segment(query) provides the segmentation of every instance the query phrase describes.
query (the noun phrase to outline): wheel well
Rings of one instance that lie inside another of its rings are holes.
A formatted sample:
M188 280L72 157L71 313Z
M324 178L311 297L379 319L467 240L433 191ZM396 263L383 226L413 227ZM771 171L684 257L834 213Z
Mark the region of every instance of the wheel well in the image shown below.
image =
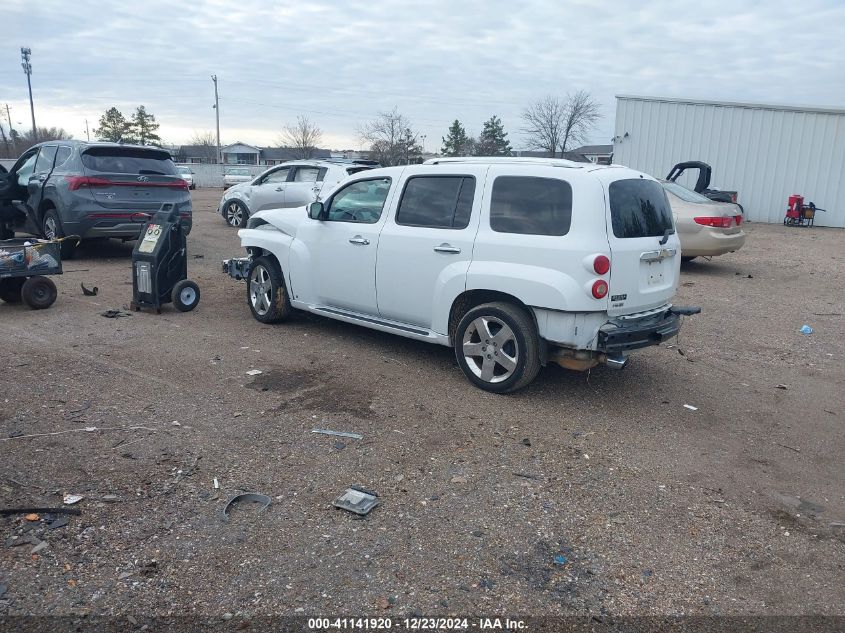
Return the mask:
M56 205L50 200L43 200L39 208L39 212L38 216L39 222L42 222L45 214L47 210L51 209L56 210Z
M473 308L484 303L497 302L505 302L514 304L523 308L531 317L536 322L536 317L533 311L515 296L503 292L491 290L469 290L456 297L451 307L448 325L448 330L450 341L454 345L455 334L458 324L466 313Z

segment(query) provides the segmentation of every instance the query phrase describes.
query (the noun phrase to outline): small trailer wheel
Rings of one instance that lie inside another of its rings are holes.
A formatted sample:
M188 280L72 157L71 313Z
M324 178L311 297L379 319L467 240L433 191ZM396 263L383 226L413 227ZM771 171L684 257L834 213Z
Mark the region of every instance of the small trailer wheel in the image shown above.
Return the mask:
M0 280L0 300L1 300L7 303L21 303L21 290L26 279L21 277L13 277Z
M24 302L31 308L36 310L49 308L55 301L57 297L57 289L53 281L46 277L42 276L34 276L26 279L21 289L21 296Z
M177 310L184 312L191 311L198 305L200 298L200 290L197 284L190 280L185 279L178 282L173 288L171 297L173 303Z

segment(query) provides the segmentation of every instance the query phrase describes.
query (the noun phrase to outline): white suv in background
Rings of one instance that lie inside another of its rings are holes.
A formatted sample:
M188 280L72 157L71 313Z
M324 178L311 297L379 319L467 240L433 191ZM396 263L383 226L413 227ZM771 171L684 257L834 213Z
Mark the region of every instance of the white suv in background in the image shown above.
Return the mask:
M283 321L298 309L416 339L453 347L459 365L472 384L493 392L511 392L529 384L548 361L583 371L601 362L617 369L626 366L628 350L654 345L678 334L681 315L699 312L698 308L675 308L670 303L679 279L680 254L671 211L661 184L652 178L627 168L548 159L468 158L434 160L422 165L378 169L355 175L305 208L265 211L254 214L239 235L250 257L224 261L224 269L235 279L247 279L246 299L254 318L263 323Z
M344 159L328 159L326 160L302 160L285 162L266 171L248 182L235 185L225 191L219 205L219 211L228 224L237 228L245 227L248 218L253 214L266 209L303 206L317 199L323 188L329 189L350 175L380 166L372 161L356 161Z

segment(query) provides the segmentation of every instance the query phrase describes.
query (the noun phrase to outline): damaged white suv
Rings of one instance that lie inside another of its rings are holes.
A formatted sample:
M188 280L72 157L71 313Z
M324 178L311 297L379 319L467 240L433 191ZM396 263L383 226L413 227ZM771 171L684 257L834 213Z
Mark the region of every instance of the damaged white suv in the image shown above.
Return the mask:
M551 159L467 158L433 160L421 165L376 169L355 175L307 207L257 212L238 234L250 257L225 260L223 269L234 278L247 280L246 300L255 319L264 323L284 321L297 309L412 338L454 347L457 362L471 383L491 392L510 392L528 385L547 361L583 371L599 363L622 369L629 350L656 344L678 334L681 314L695 314L699 308L677 308L669 303L678 283L680 256L671 210L659 181L620 166L602 166Z

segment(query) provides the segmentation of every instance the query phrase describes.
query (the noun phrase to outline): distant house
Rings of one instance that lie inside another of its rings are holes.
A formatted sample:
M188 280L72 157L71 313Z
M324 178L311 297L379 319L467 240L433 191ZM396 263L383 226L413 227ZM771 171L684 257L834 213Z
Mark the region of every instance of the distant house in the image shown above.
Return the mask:
M585 156L591 163L601 164L610 164L613 153L613 144L608 144L606 145L585 145L575 149L571 152Z
M224 146L221 147L222 162L227 165L276 165L287 161L294 160L298 157L298 151L292 148L260 147L238 142ZM206 163L216 164L218 162L216 158L217 150L215 146L185 145L170 149L176 163L189 163L193 164ZM332 155L329 150L315 149L311 158L328 158Z

